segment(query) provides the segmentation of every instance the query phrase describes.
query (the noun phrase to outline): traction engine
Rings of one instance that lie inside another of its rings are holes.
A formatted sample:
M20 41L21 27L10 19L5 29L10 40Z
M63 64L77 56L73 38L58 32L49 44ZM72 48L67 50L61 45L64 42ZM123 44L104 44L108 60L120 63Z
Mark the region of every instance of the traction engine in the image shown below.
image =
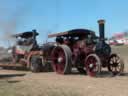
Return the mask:
M85 29L75 29L64 32L53 34L48 35L49 38L54 37L56 37L56 47L52 50L51 57L51 63L54 70L56 72L60 74L67 74L71 73L73 67L77 68L77 70L81 73L86 73L91 76L97 76L101 73L101 69L104 67L108 68L108 72L109 71L114 75L116 75L122 73L124 69L124 64L120 57L116 54L113 54L111 51L111 47L105 42L104 31L104 25L105 21L104 20L100 20L98 21L99 25L99 37L95 35L95 32L91 30Z

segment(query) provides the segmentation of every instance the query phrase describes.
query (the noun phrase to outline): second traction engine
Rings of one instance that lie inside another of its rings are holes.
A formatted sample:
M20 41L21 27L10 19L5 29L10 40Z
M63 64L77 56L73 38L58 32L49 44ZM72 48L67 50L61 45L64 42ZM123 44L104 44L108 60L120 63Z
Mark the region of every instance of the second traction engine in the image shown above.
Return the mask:
M105 38L104 33L105 35L104 29L104 25L105 21L104 20L100 20L98 21L99 27L99 37L96 36L94 31L86 29L75 29L64 32L53 34L51 34L47 37L51 38L52 37L56 37L56 44L57 46L52 50L51 57L52 62L51 63L53 67L54 71L55 71L60 74L67 74L71 73L73 67L77 68L77 70L81 73L86 73L91 76L99 76L99 75L101 72L102 67L106 67L113 75L117 75L123 72L124 68L124 64L123 62L117 54L113 54L111 51L111 47L105 42Z

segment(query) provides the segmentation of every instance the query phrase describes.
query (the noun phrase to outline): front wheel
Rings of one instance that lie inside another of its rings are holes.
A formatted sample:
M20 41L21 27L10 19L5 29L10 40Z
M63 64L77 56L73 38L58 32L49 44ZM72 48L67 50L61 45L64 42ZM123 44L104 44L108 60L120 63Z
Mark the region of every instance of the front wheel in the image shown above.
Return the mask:
M94 77L99 75L101 71L101 61L99 57L100 56L98 56L95 54L91 54L89 55L88 55L85 61L85 67L88 75Z
M121 75L119 74L123 73L124 69L124 64L121 58L116 54L112 54L109 59L108 64L108 70L114 74L112 75Z

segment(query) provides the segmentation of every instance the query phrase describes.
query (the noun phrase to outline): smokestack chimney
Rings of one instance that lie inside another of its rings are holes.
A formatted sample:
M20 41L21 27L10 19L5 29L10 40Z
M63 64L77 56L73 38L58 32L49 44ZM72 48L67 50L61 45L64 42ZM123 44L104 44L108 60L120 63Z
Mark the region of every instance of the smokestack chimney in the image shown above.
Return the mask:
M99 28L99 32L100 40L104 40L105 39L104 34L105 36L104 29L105 20L101 19L99 21L98 19Z

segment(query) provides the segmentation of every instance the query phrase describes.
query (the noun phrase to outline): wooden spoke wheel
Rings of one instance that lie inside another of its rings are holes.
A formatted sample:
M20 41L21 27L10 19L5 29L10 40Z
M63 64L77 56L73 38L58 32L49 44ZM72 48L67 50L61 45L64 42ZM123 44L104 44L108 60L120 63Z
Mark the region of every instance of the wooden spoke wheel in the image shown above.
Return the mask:
M124 70L124 64L121 58L116 54L112 54L109 59L108 64L109 62L108 66L108 70L114 74L112 75L120 75Z
M60 74L69 74L71 71L71 61L72 57L71 59L72 55L70 48L66 45L60 45L56 47L53 49L51 56L52 58L52 64L54 71Z
M101 71L101 62L99 57L95 54L92 54L88 55L85 61L85 65L86 69L88 75L94 77L99 75Z

